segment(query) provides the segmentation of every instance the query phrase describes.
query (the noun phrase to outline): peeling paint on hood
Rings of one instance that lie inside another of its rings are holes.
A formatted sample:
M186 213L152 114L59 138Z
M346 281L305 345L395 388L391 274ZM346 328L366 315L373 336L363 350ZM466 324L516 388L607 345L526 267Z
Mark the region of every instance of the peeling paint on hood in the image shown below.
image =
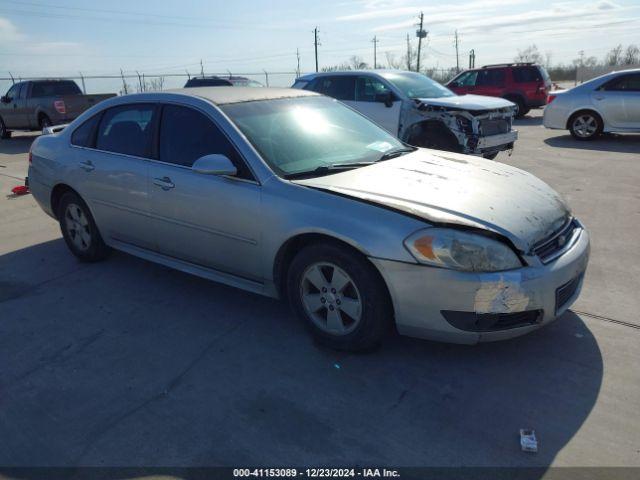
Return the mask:
M544 239L560 228L571 214L559 194L538 178L524 171L508 165L475 157L447 152L423 149L417 151L397 158L368 166L330 175L293 181L298 184L330 191L387 206L436 223L450 223L489 230L509 238L514 245L523 252L529 252L532 246Z
M498 97L494 97L475 95L463 95L459 96L432 98L420 98L419 100L424 103L429 105L453 108L458 108L466 110L485 110L498 109L515 106L512 102Z

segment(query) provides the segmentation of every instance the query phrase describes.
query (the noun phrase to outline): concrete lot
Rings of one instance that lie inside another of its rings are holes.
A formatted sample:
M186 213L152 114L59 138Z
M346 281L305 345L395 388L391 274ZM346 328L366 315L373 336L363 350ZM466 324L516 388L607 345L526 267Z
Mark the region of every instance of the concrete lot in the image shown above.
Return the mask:
M640 466L640 294L640 136L607 137L593 143L576 143L564 132L543 130L539 110L517 123L521 136L514 155L497 158L536 174L560 191L592 232L592 258L582 296L571 311L545 329L516 340L473 347L440 344L394 336L375 354L345 355L316 347L284 304L196 278L119 253L101 264L79 264L64 246L56 223L42 213L31 197L4 198L26 173L28 147L33 136L21 135L0 145L0 465L288 465L365 464L411 466ZM539 441L539 454L520 452L518 429L535 428Z

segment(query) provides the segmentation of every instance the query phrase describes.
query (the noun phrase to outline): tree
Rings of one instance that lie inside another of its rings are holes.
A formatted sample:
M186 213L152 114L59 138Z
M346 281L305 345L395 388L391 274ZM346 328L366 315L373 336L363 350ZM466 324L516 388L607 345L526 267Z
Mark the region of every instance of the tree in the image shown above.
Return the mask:
M354 56L350 57L350 61L351 69L356 70L363 70L368 69L371 67L365 62L364 62L362 58L354 55Z
M623 53L623 45L619 44L608 52L605 57L605 64L609 66L614 66L621 65L623 61L622 55Z
M533 44L523 50L518 50L518 54L514 59L515 62L522 63L527 63L529 62L541 64L543 63L543 58L535 44Z
M626 65L633 65L640 64L640 49L636 44L632 44L628 46L626 50L625 50L623 62Z

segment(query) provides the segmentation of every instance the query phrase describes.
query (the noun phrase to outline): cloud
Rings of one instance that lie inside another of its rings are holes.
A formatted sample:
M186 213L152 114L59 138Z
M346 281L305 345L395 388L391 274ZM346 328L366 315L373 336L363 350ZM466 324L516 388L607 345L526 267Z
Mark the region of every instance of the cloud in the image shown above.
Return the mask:
M433 15L437 15L443 12L459 12L459 13L484 10L494 7L504 7L523 3L527 0L477 0L461 4L456 4L444 6L440 5L436 7L422 5L406 6L402 6L404 3L397 2L392 8L365 8L366 11L356 13L337 17L337 21L358 21L397 17L416 16L422 11L430 20Z
M8 44L18 42L24 40L25 36L21 34L15 25L9 20L0 16L0 44Z

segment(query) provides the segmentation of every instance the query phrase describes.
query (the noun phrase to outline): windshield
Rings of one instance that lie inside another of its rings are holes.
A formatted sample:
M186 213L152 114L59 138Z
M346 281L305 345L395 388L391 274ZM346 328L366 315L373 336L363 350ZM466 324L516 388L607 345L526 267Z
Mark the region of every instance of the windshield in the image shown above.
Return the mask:
M312 172L320 168L337 168L351 164L370 163L380 160L385 153L406 148L404 144L369 120L337 101L326 97L314 96L238 103L221 106L224 111L245 135L275 172L285 177L307 172Z
M383 78L395 85L399 89L405 93L410 98L436 98L456 96L457 95L444 86L424 75L413 72L391 72L382 74Z

